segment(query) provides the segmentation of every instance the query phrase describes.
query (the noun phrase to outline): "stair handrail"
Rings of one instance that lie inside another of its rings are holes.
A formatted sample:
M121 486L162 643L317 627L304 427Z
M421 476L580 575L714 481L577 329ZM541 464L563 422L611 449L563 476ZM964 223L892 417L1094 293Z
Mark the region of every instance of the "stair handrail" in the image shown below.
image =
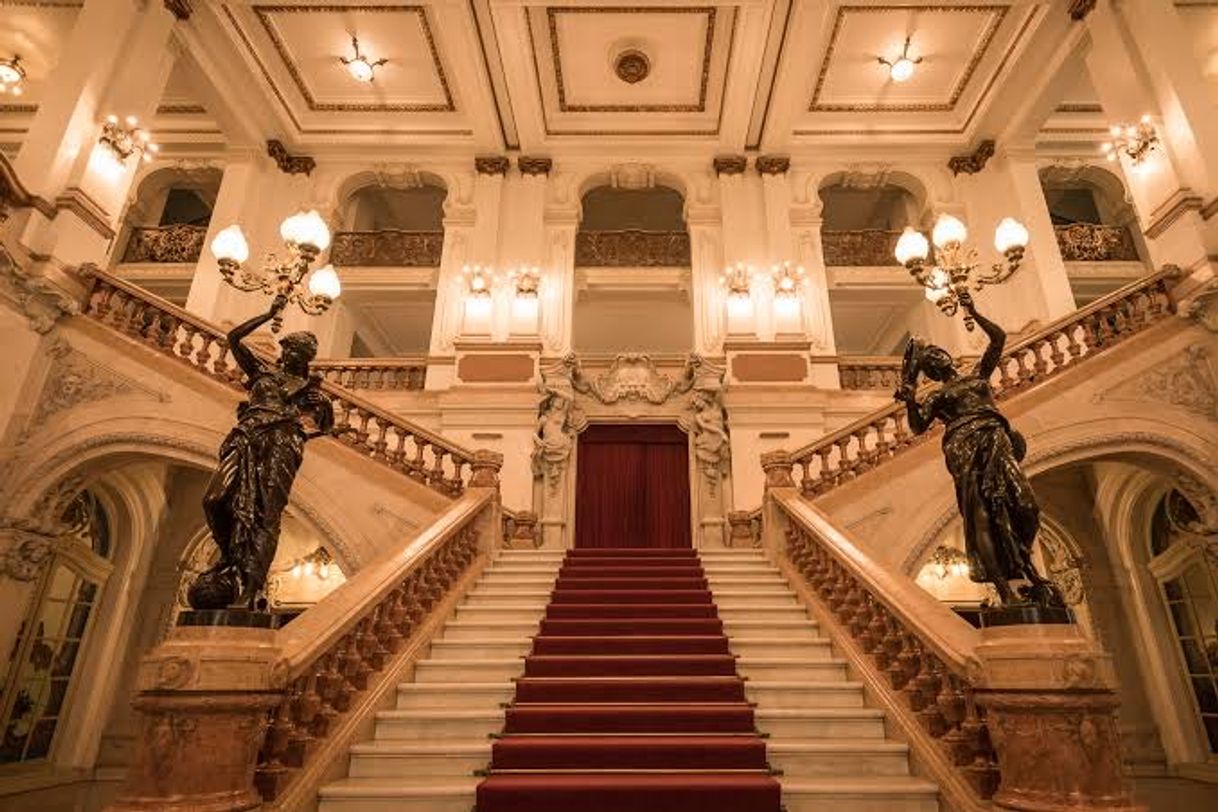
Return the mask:
M485 552L498 546L497 489L471 486L404 548L397 549L357 571L325 597L275 633L275 645L282 653L275 667L277 682L284 686L283 700L271 711L255 774L255 785L267 803L280 799L310 763L319 765L321 743L330 738L329 750L346 749L369 701L367 694L384 692L386 686L369 681L374 674L382 674L381 682L399 672L407 660L418 658L454 602L480 568Z
M924 740L926 736L939 744L923 753L946 795L962 809L990 799L1000 783L999 765L987 729L984 711L973 695L983 672L976 653L982 633L907 577L874 560L793 486L768 489L766 500L776 508L785 544L771 539L771 547L778 547L783 568L807 585L803 590L838 625L835 642L849 650L853 662L867 672L868 687L887 694L888 704L903 714L907 735Z
M1171 292L1174 281L1181 277L1180 268L1170 265L1113 292L1041 328L1006 350L991 380L996 397L1006 397L1073 366L1082 359L1114 345L1175 313L1177 304ZM893 402L793 452L791 458L801 472L800 486L805 496L819 496L926 438L930 433L918 436L910 430L904 404ZM932 383L923 390L936 388Z
M366 358L318 359L311 364L311 369L328 381L349 390L401 391L420 390L424 387L427 365L426 356L412 355L410 356Z
M91 283L81 313L128 336L169 357L179 360L225 385L240 390L241 371L231 357L225 332L219 327L104 270L91 266L83 266L80 273ZM478 455L423 427L390 412L336 384L323 380L321 388L329 397L335 413L336 438L368 456L451 497L463 492ZM272 360L267 352L253 347L254 353L264 360Z

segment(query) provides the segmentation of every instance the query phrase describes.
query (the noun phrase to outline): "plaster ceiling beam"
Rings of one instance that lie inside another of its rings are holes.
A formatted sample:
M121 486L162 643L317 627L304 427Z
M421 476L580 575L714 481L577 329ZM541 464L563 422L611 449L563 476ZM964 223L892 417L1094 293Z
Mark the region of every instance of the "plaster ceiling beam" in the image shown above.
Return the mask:
M516 3L492 2L491 12L496 38L499 42L503 68L513 107L520 149L525 153L545 149L547 135L541 93L533 63L534 56L528 30L528 6Z
M737 7L735 40L725 80L726 84L720 117L719 145L721 150L735 154L743 152L747 145L751 113L758 90L769 34L773 4L767 0L742 0Z
M473 146L476 151L496 153L506 149L507 134L500 120L501 111L497 111L497 99L488 73L483 44L478 35L478 25L473 7L468 3L446 2L431 7L436 19L436 37L441 40L440 54L457 56L447 60L459 95L459 105L470 122L473 135Z
M817 67L823 62L837 10L833 3L799 2L793 11L786 35L788 43L797 43L804 47L783 47L779 56L777 71L761 134L761 152L782 152L788 149L796 119L805 113L815 85Z
M780 62L787 42L788 33L795 13L795 0L774 0L758 85L754 97L747 138L749 149L759 148L765 131L770 106L773 102ZM768 149L778 151L780 147L784 149L789 139L783 138Z

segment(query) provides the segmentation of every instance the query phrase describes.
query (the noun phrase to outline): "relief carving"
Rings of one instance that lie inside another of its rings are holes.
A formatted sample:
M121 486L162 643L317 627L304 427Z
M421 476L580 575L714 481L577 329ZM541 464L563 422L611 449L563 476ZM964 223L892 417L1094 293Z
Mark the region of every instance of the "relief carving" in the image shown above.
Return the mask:
M1153 400L1175 406L1211 421L1218 422L1218 386L1210 363L1208 350L1203 345L1192 345L1184 352L1183 357L1166 363L1157 369L1148 370L1139 378L1118 385L1107 393L1097 396L1097 399L1130 400Z
M54 551L55 541L53 536L21 529L10 530L11 537L8 547L0 557L0 574L20 582L29 582L37 578L50 559Z
M41 276L33 275L19 265L17 259L11 255L4 246L0 244L0 293L12 299L28 319L31 328L40 334L48 333L62 315L76 315L80 310L77 300L52 282Z
M571 379L560 374L551 377L543 374L542 392L543 398L540 405L537 431L534 437L534 449L532 455L533 472L544 479L549 496L556 497L574 445L576 435L586 426L586 418L576 404Z
M29 430L33 430L58 413L82 404L130 394L143 393L163 402L169 398L149 388L94 361L82 353L75 351L65 342L59 341L48 350L53 360L38 403L30 422Z
M676 380L659 371L649 355L637 353L625 353L617 355L606 372L591 379L585 376L575 353L570 353L562 359L561 363L575 391L593 396L606 405L615 403L621 400L644 401L656 405L662 404L675 394L683 394L692 388L697 371L704 363L702 358L696 354L690 356L680 378Z
M718 485L729 464L730 452L730 439L728 434L726 414L723 402L722 370L717 376L698 374L690 402L692 416L689 428L696 462L706 478L710 495L714 496Z

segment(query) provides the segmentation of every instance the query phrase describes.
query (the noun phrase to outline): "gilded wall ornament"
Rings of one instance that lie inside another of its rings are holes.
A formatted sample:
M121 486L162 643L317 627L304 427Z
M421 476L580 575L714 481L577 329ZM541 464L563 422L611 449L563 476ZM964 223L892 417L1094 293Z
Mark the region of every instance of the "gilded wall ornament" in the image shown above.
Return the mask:
M301 155L291 155L282 142L276 139L267 139L267 155L273 159L280 170L287 174L301 174L310 175L317 164L312 157Z
M510 159L505 156L479 156L474 159L475 170L478 174L487 175L506 175L510 167Z
M973 153L959 156L952 157L948 162L948 167L954 175L965 174L975 174L981 172L995 153L995 143L992 139L982 140Z
M763 155L756 158L755 163L755 167L758 172L763 175L781 175L787 173L790 167L790 159L788 156L768 155Z
M549 174L553 167L553 160L547 157L521 156L517 159L517 165L522 175L531 176L544 176Z
M736 175L743 174L747 167L747 158L743 155L721 155L714 158L712 164L714 170L717 175Z

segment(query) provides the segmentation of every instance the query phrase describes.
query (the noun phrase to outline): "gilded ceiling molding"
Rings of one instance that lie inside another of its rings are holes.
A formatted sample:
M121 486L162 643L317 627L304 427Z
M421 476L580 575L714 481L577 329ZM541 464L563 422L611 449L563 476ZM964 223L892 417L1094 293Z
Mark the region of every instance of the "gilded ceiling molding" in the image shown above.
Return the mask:
M787 156L763 155L755 158L755 167L758 172L763 175L783 175L790 169L790 158Z
M192 12L191 0L163 0L164 7L171 12L177 21L185 21L190 19Z
M282 142L276 139L267 139L267 155L273 159L280 170L287 174L301 174L310 175L316 165L315 159L308 156L290 154Z
M522 174L527 176L548 175L552 169L553 165L552 159L547 157L521 156L517 160L517 166Z
M747 158L743 155L721 155L714 158L712 164L714 170L717 175L739 175L744 173L747 167Z
M1068 8L1068 12L1072 21L1082 21L1097 6L1097 0L1071 0Z
M987 139L981 142L972 154L952 157L948 162L948 167L954 175L965 174L976 174L982 171L989 160L995 153L995 140Z
M505 156L477 156L474 160L475 171L481 175L506 175L510 167L510 159Z

